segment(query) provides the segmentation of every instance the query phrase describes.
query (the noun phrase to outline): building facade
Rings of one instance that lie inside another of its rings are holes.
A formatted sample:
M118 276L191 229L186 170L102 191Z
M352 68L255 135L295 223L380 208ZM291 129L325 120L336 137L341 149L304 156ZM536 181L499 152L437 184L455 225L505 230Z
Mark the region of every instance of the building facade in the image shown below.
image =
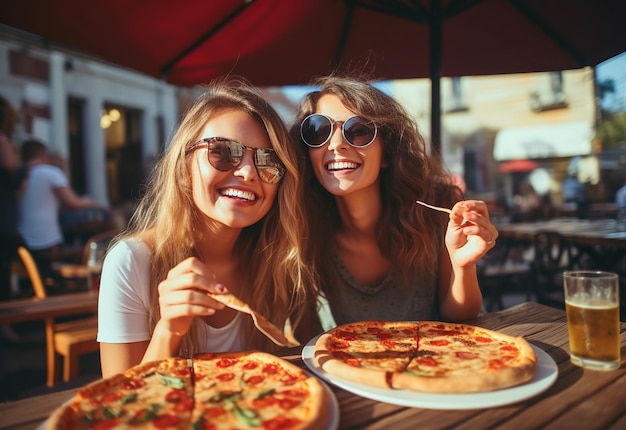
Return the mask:
M87 194L100 205L106 207L123 203L135 197L147 171L177 125L181 90L159 80L73 53L47 49L9 33L0 33L0 92L21 114L12 140L18 146L24 139L32 137L39 139L62 162L74 188L81 193Z

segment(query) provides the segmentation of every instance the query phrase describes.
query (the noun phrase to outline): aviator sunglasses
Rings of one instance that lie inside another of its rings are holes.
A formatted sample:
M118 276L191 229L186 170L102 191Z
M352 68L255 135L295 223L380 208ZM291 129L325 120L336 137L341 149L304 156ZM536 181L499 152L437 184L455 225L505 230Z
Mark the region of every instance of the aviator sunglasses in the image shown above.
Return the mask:
M377 135L377 126L373 121L357 116L353 116L344 121L334 121L328 116L321 114L313 114L306 117L302 122L300 128L301 137L305 144L313 148L321 147L329 141L333 133L335 124L341 124L343 137L348 144L354 147L365 147L371 144L375 139Z
M279 182L285 173L285 169L275 153L275 150L270 148L256 148L247 146L230 139L219 137L209 137L201 140L189 147L188 153L200 147L207 146L208 150L207 155L209 163L217 170L225 172L231 170L240 165L246 150L253 150L253 160L259 176L262 181L269 184L274 184Z

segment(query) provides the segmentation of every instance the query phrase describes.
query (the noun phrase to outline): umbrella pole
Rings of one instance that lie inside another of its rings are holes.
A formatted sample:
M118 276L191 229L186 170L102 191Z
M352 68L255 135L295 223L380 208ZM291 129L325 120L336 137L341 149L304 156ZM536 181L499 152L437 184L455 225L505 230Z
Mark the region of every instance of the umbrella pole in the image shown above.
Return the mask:
M430 66L431 88L431 155L441 160L441 99L440 84L442 56L442 17L441 4L440 0L432 0L430 11L431 15L429 31L430 35Z

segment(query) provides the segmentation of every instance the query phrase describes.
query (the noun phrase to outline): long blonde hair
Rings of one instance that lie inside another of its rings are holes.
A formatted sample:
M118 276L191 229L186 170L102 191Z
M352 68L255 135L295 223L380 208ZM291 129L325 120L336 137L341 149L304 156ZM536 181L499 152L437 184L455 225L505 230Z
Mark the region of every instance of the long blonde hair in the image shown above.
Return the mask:
M164 155L157 164L145 193L132 217L128 228L117 240L132 237L141 237L152 250L151 271L151 330L160 318L157 289L160 282L165 279L169 270L186 258L197 254L198 240L195 228L202 216L193 202L191 190L191 175L188 148L200 138L207 123L217 112L226 109L242 110L250 115L266 128L272 146L285 167L285 173L280 183L275 201L265 217L253 225L242 229L234 247L243 272L248 275L249 287L241 292L241 298L281 328L291 315L291 325L297 326L299 310L306 300L313 300L313 296L307 293L304 285L311 285L306 279L311 276L301 257L301 238L306 236L307 229L301 207L293 197L302 195L302 180L298 172L302 169L286 128L280 117L258 90L240 77L214 81L188 110ZM247 347L271 350L274 346L252 326L248 318ZM184 354L198 352L194 325L180 346Z

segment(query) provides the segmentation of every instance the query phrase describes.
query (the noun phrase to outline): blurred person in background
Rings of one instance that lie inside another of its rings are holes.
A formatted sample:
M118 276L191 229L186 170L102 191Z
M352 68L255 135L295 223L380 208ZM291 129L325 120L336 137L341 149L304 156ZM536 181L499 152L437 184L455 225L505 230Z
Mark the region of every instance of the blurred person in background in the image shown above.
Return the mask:
M18 219L17 196L20 180L18 175L19 161L16 150L12 142L11 137L18 115L11 105L4 97L0 96L0 223L0 300L7 300L12 298L11 291L11 261L17 258L16 248L21 242L17 229ZM20 339L9 325L1 325L0 334L5 341L16 341Z
M626 215L626 181L625 181L623 186L617 190L615 198L615 202L618 209L622 214Z
M70 185L65 173L58 167L50 164L48 151L45 145L36 139L28 139L21 145L21 154L23 166L26 172L26 177L23 191L19 200L19 219L18 230L35 259L44 278L52 274L50 263L61 250L63 242L63 236L59 222L59 212L61 208L78 209L90 208L95 206L90 198L77 195Z
M578 179L576 170L569 168L567 177L563 183L562 189L563 199L565 203L574 204L576 213L579 218L585 218L588 211L588 204L584 186Z
M540 218L541 208L541 200L531 183L527 179L519 184L518 190L513 199L513 213L511 218L511 222L525 222L534 221Z

